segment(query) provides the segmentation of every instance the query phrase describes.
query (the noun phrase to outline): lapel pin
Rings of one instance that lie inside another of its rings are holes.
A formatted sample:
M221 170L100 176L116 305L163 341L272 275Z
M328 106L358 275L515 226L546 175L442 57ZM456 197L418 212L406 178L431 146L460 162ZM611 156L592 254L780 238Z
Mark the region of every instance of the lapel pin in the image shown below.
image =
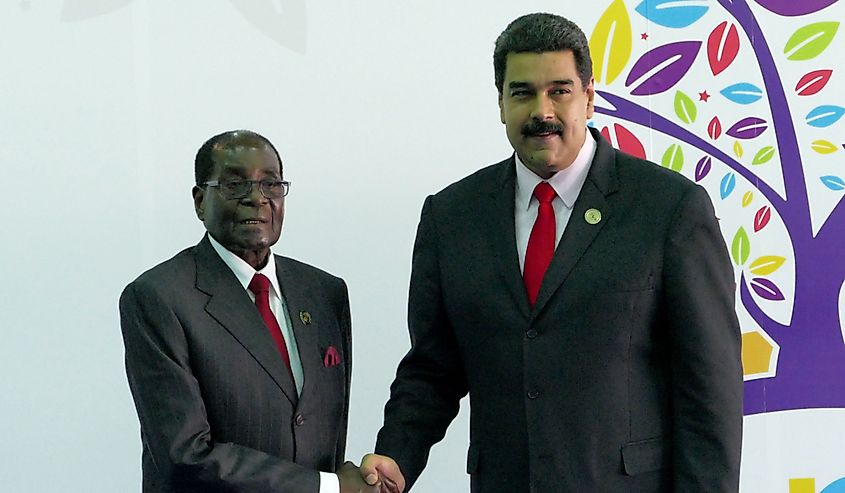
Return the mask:
M301 311L300 310L299 315L301 322L305 325L310 325L312 321L312 317L308 311Z
M586 211L584 215L585 221L589 224L594 225L599 223L602 219L602 215L599 209L591 208Z

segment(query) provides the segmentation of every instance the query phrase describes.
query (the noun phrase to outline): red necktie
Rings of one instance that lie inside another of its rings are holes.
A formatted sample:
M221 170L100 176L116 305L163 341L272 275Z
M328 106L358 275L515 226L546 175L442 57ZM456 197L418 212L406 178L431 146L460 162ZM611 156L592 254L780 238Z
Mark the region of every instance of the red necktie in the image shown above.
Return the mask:
M556 227L554 211L552 201L556 195L555 190L546 182L541 182L535 188L533 194L539 201L538 214L530 235L526 251L523 272L523 277L530 304L534 305L545 273L552 259L555 248L555 233Z
M256 306L276 344L278 350L290 374L290 359L282 332L277 319L270 308L269 297L270 280L262 274L256 273L247 288L255 295L255 302Z

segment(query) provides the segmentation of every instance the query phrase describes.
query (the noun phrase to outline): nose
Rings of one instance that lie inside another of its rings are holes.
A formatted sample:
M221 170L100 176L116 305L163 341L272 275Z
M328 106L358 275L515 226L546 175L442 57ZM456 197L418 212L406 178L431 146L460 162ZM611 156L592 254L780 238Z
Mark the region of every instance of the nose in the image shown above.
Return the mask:
M243 203L252 204L262 204L267 202L268 200L263 194L260 189L260 184L257 182L251 182L251 187L249 193L245 197L241 199Z
M530 116L535 119L542 121L554 119L554 111L551 99L545 93L541 93L536 96Z

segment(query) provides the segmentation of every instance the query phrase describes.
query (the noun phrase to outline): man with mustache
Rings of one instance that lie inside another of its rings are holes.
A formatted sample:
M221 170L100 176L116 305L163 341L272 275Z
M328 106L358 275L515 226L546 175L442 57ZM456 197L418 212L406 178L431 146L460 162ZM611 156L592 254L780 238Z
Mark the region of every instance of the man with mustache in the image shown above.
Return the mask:
M150 270L127 286L120 299L121 327L125 345L126 370L141 425L143 484L144 493L281 492L310 493L378 491L364 483L354 464L342 465L345 452L351 369L351 339L348 295L344 281L314 267L270 252L280 236L289 182L284 180L280 156L270 141L255 132L242 130L220 133L203 144L195 158L194 210L208 232L199 243Z
M514 20L495 41L494 66L501 118L515 153L510 158L483 169L427 198L423 207L413 254L408 316L412 347L399 365L373 455L364 457L361 473L371 482L385 476L412 487L425 466L431 445L442 439L465 394L470 400L470 440L467 463L472 492L641 492L726 493L738 490L742 418L742 380L739 325L734 310L734 274L708 193L681 175L613 149L587 122L594 114L594 83L587 39L574 23L553 14L530 14Z

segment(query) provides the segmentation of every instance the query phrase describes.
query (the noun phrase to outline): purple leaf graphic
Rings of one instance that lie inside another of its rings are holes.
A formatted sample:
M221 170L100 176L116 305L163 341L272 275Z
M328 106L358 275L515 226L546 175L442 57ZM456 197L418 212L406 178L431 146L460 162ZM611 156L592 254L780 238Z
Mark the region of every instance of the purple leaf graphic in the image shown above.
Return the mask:
M698 41L683 41L660 46L642 55L633 66L625 82L625 86L629 87L637 81L644 78L630 93L637 96L658 94L667 91L677 84L689 70L696 58L702 43ZM659 66L659 70L653 71Z
M794 0L754 0L764 8L779 15L791 17L794 16L800 16L819 11L835 3L838 0L802 0L798 1Z
M761 118L755 117L748 117L739 121L726 131L726 134L737 139L752 139L757 137L763 133L768 127L767 122Z
M697 163L695 169L695 181L698 182L708 175L711 169L711 164L712 160L710 156L704 155Z
M772 301L782 301L785 299L783 294L779 288L770 280L763 278L752 278L750 281L750 286L757 295L764 299Z

